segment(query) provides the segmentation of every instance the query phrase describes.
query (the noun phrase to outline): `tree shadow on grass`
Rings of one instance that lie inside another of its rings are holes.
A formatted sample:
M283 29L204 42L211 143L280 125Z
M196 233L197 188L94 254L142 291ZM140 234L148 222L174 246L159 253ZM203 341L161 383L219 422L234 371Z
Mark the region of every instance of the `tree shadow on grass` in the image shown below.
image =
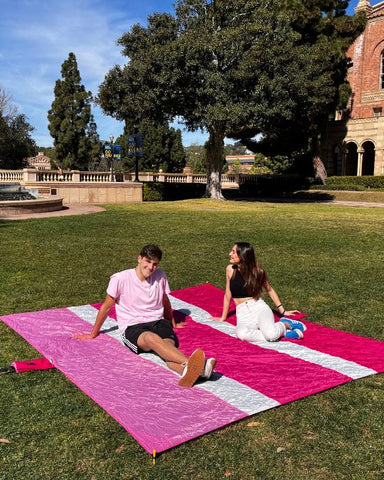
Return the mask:
M227 200L240 201L257 202L280 203L320 203L324 202L325 203L334 201L335 196L327 192L321 192L299 191L280 194L266 194L254 196L249 196L241 194L239 191L223 191L224 196Z

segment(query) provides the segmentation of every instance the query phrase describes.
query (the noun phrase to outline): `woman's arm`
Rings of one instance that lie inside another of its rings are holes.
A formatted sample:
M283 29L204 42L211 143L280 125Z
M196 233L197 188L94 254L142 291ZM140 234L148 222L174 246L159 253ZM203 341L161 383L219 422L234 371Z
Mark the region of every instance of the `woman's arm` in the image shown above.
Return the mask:
M270 281L266 281L264 285L264 287L272 301L273 301L279 314L282 316L288 316L300 313L298 310L294 310L290 311L285 310L283 305L277 293L272 287L269 282Z
M232 295L230 289L230 280L233 273L232 265L228 265L226 269L226 286L223 304L223 308L222 312L221 317L210 317L215 321L225 321L227 318L229 310L230 302Z

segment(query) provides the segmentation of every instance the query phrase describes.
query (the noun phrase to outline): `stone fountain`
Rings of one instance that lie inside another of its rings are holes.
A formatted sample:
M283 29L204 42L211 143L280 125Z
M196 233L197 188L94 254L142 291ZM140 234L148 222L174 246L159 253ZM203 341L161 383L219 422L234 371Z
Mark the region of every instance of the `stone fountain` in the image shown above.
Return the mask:
M39 198L38 195L37 190L26 190L18 184L7 184L3 185L0 185L0 217L4 217L47 212L55 211L63 209L63 198L58 198L51 199L47 198Z

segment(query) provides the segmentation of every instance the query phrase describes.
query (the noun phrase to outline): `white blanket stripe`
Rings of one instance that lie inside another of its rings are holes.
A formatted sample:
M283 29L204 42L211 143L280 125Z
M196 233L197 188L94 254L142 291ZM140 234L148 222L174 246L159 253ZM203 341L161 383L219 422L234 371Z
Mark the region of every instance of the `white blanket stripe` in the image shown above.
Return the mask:
M196 384L196 386L210 392L222 400L248 415L251 415L274 407L280 405L279 402L257 391L230 378L214 373L212 380ZM98 310L90 305L77 306L67 308L84 321L93 325L97 314ZM121 336L115 320L108 317L103 325L102 331L122 343ZM140 356L167 369L166 363L162 359L156 355L151 353L142 353Z
M321 366L336 371L353 379L356 379L378 373L375 370L365 367L354 362L343 359L343 358L320 352L301 345L297 343L287 342L256 342L254 343L263 348L277 351ZM196 322L207 325L236 338L235 327L227 322L219 322L210 320L211 316L208 312L198 307L169 295L171 303L173 309L180 311L189 316Z

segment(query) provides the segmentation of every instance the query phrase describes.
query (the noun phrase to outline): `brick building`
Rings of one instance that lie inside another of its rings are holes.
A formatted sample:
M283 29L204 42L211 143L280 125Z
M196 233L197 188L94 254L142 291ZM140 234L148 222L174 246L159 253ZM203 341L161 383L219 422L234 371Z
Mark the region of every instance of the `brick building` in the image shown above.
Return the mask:
M370 0L360 0L354 12L362 10L366 11L367 23L365 30L350 47L347 54L351 61L348 73L348 80L351 86L352 94L347 109L342 112L337 112L336 119L329 126L323 148L323 159L329 175L384 175L384 0L372 6Z
M233 172L234 170L234 165L236 166L237 165L240 171L245 172L251 170L254 165L255 161L255 155L246 154L244 155L227 155L226 157L226 161L228 165L228 172Z

